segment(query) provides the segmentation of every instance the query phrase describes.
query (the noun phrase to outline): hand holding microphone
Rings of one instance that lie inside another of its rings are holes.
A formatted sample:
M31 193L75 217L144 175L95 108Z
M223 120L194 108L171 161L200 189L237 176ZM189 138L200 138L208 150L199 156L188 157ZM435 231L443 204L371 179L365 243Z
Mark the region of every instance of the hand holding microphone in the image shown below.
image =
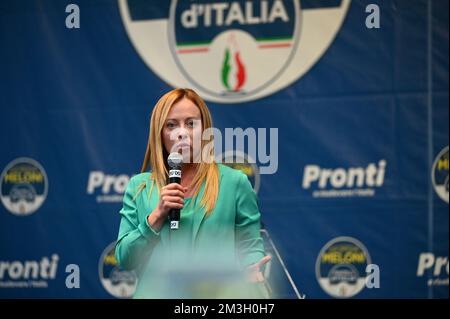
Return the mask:
M181 167L183 160L182 155L177 152L173 152L169 155L168 160L169 172L169 185L174 185L175 188L177 184L181 189L182 188L180 184L181 182ZM171 229L179 229L180 214L180 210L183 206L181 207L172 207L169 212L170 226ZM182 197L183 202L181 203L184 205L184 190L183 192Z
M162 188L160 196L160 200L158 205L158 209L161 217L161 219L166 219L168 215L172 222L172 217L173 213L172 210L178 211L178 222L179 220L179 212L184 206L184 194L187 190L179 184L175 183L170 183Z
M154 229L159 230L167 219L167 215L169 217L171 225L171 229L176 229L179 227L180 211L184 206L184 194L188 190L180 185L181 179L181 170L182 158L179 153L171 153L168 159L169 169L169 183L161 189L159 204L153 213L148 216L148 222ZM173 224L176 228L172 228L172 222Z

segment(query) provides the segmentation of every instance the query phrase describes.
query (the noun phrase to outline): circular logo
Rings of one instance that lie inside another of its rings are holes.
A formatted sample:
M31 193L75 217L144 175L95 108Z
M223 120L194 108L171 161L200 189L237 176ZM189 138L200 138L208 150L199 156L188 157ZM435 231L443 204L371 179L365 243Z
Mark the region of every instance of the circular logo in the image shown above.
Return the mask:
M256 1L225 1L218 2L210 0L173 0L167 3L118 0L121 16L128 35L137 52L149 67L166 82L175 87L191 87L197 91L207 100L222 103L236 103L250 101L270 95L284 88L300 78L318 61L332 43L344 20L350 4L350 0L343 0L330 5L308 4L301 8L299 0ZM323 28L323 21L327 21L327 28Z
M43 203L47 196L48 186L48 182L46 173L42 166L35 160L28 158L18 158L9 163L3 171L1 177L0 191L1 201L8 211L16 215L23 216L33 214Z
M348 298L354 296L358 293L365 287L366 279L366 266L371 263L371 258L365 246L359 241L350 237L339 237L332 240L325 245L320 252L316 261L316 277L322 289L332 297L341 298Z
M135 291L137 284L137 277L135 272L122 270L118 265L115 255L115 247L116 243L114 240L103 252L99 261L99 277L105 290L113 296L119 298L131 298Z
M234 169L239 170L246 174L252 186L255 193L258 193L260 186L260 175L258 167L255 162L250 156L243 152L239 151L228 151L223 154L217 157L221 159L221 163Z
M449 147L447 146L438 154L433 164L432 171L432 182L435 190L439 197L443 200L448 204L449 202Z
M243 95L254 94L266 87L281 75L290 62L298 45L300 30L300 8L298 0L290 1L274 1L270 7L268 1L264 7L261 2L249 2L252 7L251 11L258 9L262 10L261 15L253 19L260 22L258 28L254 28L254 24L247 24L245 14L249 9L235 1L228 1L229 11L219 21L214 14L214 5L200 2L194 4L189 0L173 0L169 18L169 42L173 57L183 75L196 87L219 99L225 95L231 100L240 100ZM212 12L211 18L216 18L215 25L211 25L213 21L205 21L199 11ZM204 69L212 71L209 75L204 76Z

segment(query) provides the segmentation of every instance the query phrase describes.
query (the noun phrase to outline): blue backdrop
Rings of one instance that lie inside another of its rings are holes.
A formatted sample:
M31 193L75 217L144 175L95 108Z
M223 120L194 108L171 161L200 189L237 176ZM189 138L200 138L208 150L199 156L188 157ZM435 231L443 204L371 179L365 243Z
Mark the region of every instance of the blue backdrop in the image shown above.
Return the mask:
M257 167L268 166L257 157L257 166L243 166L258 193L263 223L271 239L268 250L276 257L267 275L287 283L283 289L273 283L278 297L296 297L295 289L308 298L448 298L448 107L449 103L448 40L448 0L323 1L262 1L269 9L264 23L264 8L255 1L252 13L242 1L224 1L222 25L212 1L152 1L115 1L111 0L41 1L22 0L0 2L0 127L1 133L0 298L22 297L111 298L130 296L135 283L133 274L118 270L113 253L120 217L121 200L129 177L139 172L146 146L150 113L159 96L175 86L192 86L205 97L216 127L224 133L226 128L256 128L278 128L277 167L275 174L259 174ZM235 60L230 65L235 79L220 74L222 59L213 73L215 49L226 44L241 55L243 66ZM193 10L192 3L211 11L213 29L199 13L195 31L182 24L182 14ZM364 285L367 263L379 266L379 288ZM367 28L366 19L375 11L365 11L371 2L379 6L380 28ZM258 77L272 73L274 77L260 97ZM68 28L66 23L76 23L75 11L65 9L71 2L79 6L79 28ZM69 288L74 276L70 263L79 266L80 288ZM325 13L340 9L342 21L333 24ZM278 59L287 63L277 86L275 76ZM215 35L235 33L235 40L209 42ZM248 34L258 40L259 49L251 52ZM329 43L318 49L320 34L326 34ZM212 82L211 87L204 91L196 84ZM236 86L227 92L228 80ZM265 24L271 15L274 26Z

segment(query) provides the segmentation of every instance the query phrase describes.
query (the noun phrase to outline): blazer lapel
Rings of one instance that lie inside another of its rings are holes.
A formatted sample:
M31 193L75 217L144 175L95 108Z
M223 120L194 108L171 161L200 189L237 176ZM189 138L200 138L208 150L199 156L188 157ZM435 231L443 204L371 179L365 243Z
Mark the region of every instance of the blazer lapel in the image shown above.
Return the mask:
M201 198L202 198L204 191L205 183L203 183L197 197L196 197L194 202L192 203L193 207L198 207L198 210L194 212L193 217L193 241L194 243L201 224L205 216L205 209L202 207L200 207Z
M195 206L193 207L198 207L198 211L194 211L193 230L193 243L196 240L198 232L206 213L204 208L200 206L201 199L203 195L205 186L205 182L204 181L197 197L196 198L194 203L191 203ZM222 178L222 173L219 169L219 191L220 189L220 185Z

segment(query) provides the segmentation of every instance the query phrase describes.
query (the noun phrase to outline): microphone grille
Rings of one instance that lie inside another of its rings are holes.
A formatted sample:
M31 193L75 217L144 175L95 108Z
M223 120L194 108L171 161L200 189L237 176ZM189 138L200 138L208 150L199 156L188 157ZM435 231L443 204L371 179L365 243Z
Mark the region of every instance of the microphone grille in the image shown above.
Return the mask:
M170 168L175 168L180 167L183 161L183 159L182 155L177 152L172 152L168 157L167 161Z

